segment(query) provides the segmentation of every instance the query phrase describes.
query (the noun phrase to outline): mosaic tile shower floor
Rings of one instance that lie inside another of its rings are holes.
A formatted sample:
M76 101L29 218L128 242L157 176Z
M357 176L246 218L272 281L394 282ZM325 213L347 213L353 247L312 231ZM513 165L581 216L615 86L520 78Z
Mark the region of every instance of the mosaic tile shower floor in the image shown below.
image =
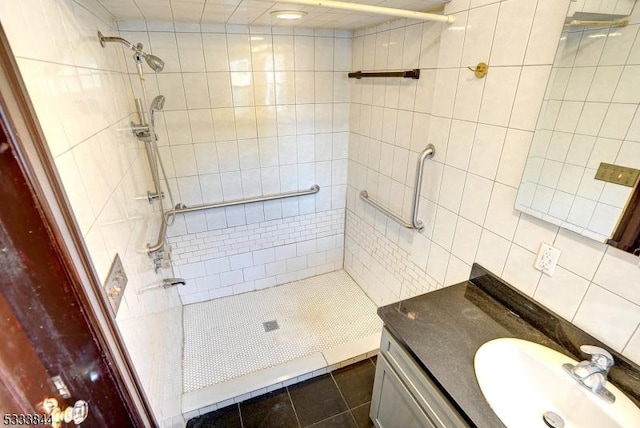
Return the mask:
M185 393L193 391L338 346L372 335L381 330L382 323L376 313L376 306L344 270L333 272L267 289L184 306L184 325L185 337L183 361L184 378L183 389ZM263 323L276 320L279 328L266 332Z

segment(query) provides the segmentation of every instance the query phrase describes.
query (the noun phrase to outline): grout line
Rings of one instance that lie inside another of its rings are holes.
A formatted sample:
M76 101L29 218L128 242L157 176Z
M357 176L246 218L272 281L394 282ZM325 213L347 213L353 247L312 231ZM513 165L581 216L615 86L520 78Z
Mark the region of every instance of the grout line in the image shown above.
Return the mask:
M285 387L284 387L287 393L289 400L290 403L294 412L295 417L298 424L298 427L301 427L301 424L294 404L288 386L287 386Z
M243 428L244 428L244 424L242 416L242 412L241 410L240 403L236 403L237 409L239 415L241 426Z
M347 409L347 411L350 411L350 407L345 398L334 376L334 372L333 371L329 373L329 374L335 385ZM347 367L349 366L344 366Z
M347 410L328 417L319 421L315 422L314 423L302 428L309 428L314 427L323 422L329 421L337 416L347 413L350 413L355 423L355 419L352 414L350 409L347 409Z
M589 283L583 294L580 299L576 308L571 316L569 321L573 324L575 325L575 318L577 315L589 291L592 287L593 286L599 287L598 285L590 281L589 282ZM607 291L610 291L603 287L601 287ZM542 280L542 276L541 275L540 281ZM536 292L537 290L538 286L537 288L536 286ZM561 314L560 316L564 318Z
M623 355L626 353L624 352L629 345L633 338L640 330L640 322L637 327L634 330L629 337L629 338L624 344L621 349L620 353Z
M352 419L356 425L357 427L358 423L356 419L355 416L352 411L352 409L349 409L349 413Z
M98 71L106 73L116 74L121 75L125 75L134 74L127 71L115 70L93 67L89 67L72 63L61 62L38 58L15 55L15 58L34 62L50 64L65 67L70 67L75 69L91 71L95 72Z

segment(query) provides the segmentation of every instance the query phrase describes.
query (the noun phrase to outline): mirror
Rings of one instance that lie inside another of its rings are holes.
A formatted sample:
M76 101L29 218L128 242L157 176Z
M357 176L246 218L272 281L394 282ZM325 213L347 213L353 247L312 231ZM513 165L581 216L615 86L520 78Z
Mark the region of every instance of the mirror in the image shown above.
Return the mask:
M567 23L561 36L516 200L516 209L601 242L608 242L613 236L625 210L640 210L628 203L637 182L636 169L640 169L640 44L638 12L636 7L631 17L627 18L634 3L630 0L600 0L596 2L584 0L572 3ZM621 184L597 179L596 175L602 163L631 168L623 170L606 167L601 178L618 180ZM607 11L586 9L591 3L598 3L602 9L607 4ZM592 25L597 20L606 24ZM625 14L614 14L622 10Z

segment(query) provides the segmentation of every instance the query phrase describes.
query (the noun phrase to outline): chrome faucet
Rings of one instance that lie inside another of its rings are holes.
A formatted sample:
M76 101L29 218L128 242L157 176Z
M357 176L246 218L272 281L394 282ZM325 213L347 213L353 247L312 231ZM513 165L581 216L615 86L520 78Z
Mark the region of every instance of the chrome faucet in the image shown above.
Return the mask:
M186 285L186 283L185 279L181 278L164 278L162 282L163 287L167 288L172 286L181 285Z
M582 345L580 348L582 352L591 355L591 359L582 361L575 365L567 363L563 364L563 368L581 385L606 401L612 403L615 401L615 397L605 386L607 380L607 376L614 363L612 355L606 350L596 346L588 345Z

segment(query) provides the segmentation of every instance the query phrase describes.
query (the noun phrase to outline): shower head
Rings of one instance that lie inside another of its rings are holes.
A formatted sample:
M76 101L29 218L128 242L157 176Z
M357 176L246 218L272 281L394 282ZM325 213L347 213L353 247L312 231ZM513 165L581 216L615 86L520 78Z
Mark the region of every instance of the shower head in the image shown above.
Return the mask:
M163 95L157 95L152 101L150 107L150 115L151 125L155 127L155 113L162 110L164 106L165 100L165 96Z
M162 60L158 57L154 55L150 54L144 54L145 59L150 68L156 72L160 72L163 70L164 66L164 61Z
M116 42L124 44L134 52L134 58L137 64L141 64L141 58L143 57L152 70L156 72L162 72L165 62L158 57L144 52L142 43L134 44L121 37L115 36L105 36L98 30L98 35L99 41L102 47L106 47L106 43L111 42ZM139 73L143 73L140 65L137 65Z
M151 104L150 109L152 112L157 111L161 111L163 108L165 101L165 96L163 95L158 95L152 100Z

